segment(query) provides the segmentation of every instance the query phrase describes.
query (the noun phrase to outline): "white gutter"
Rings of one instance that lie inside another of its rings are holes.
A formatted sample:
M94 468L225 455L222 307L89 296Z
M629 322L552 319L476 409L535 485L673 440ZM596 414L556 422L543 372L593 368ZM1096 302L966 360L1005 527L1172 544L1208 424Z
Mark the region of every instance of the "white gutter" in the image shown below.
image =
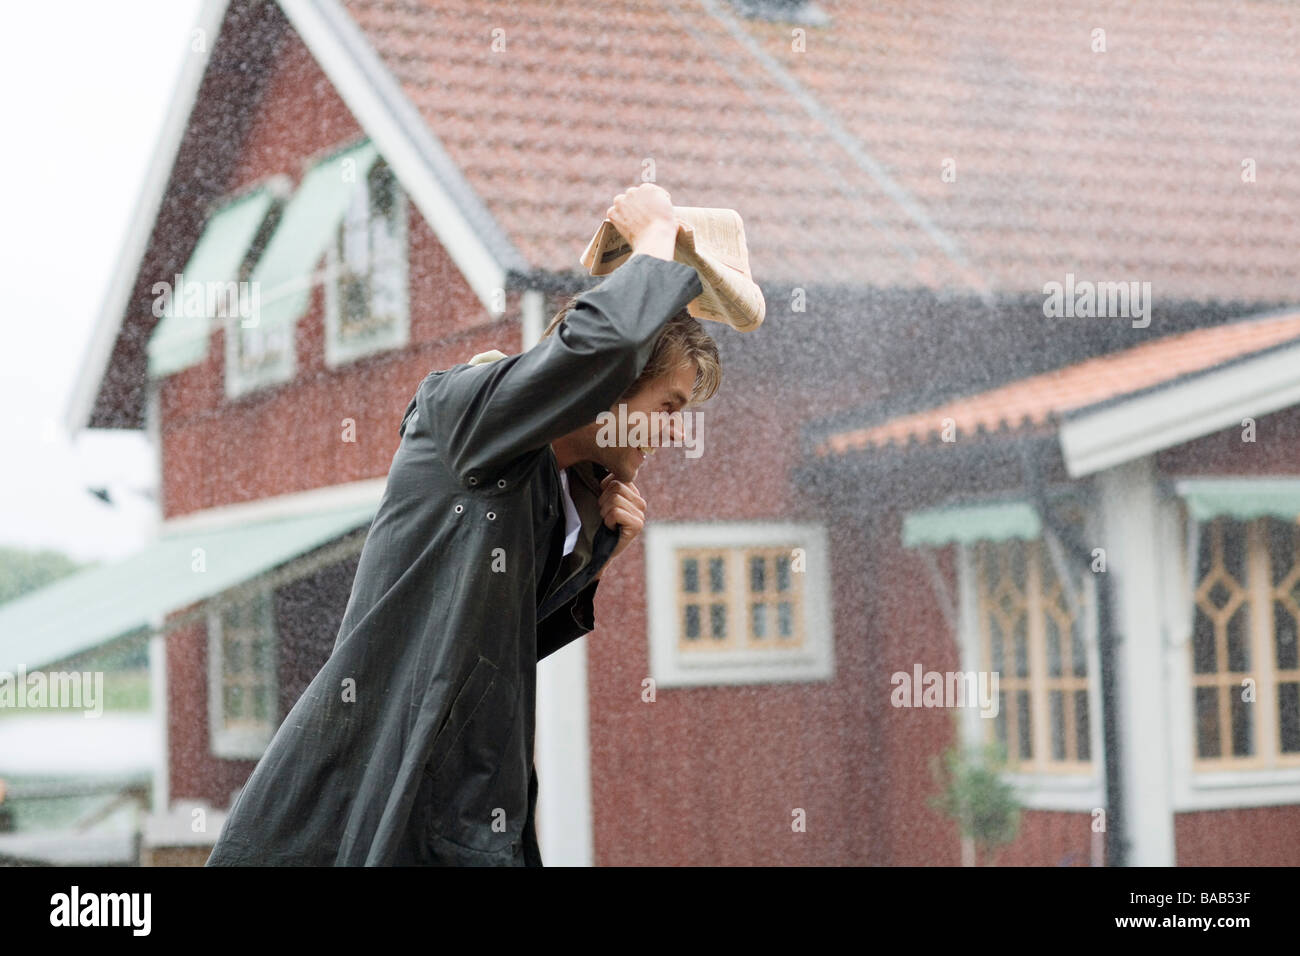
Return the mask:
M1229 427L1240 427L1244 418L1257 418L1300 403L1300 343L1279 348L1207 373L1067 418L1060 428L1060 442L1067 470L1072 479L1086 476Z

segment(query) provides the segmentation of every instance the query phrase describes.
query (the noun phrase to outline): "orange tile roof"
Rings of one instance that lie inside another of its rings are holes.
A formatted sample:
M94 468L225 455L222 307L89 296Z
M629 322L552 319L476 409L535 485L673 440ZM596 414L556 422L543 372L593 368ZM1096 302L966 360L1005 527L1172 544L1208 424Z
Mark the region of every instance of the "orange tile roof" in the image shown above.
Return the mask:
M938 442L946 419L951 419L958 437L1002 430L1009 431L1053 426L1066 413L1163 384L1290 341L1300 340L1300 312L1279 317L1235 322L1160 339L1121 352L1091 359L919 412L898 417L875 426L838 432L820 441L814 451L819 457L890 445Z
M755 279L774 282L1035 291L1069 273L1092 281L1151 281L1156 295L1176 300L1293 301L1300 269L1293 242L1300 209L1299 7L1267 0L1148 0L1128 6L1094 0L1007 0L1000 2L816 0L831 20L826 27L806 27L806 51L792 50L791 24L744 19L722 0L707 7L654 0L516 0L509 4L462 0L347 0L346 7L479 196L531 266L563 272L579 269L578 257L615 190L640 180L646 159L679 205L734 206L745 218ZM1105 29L1106 52L1092 52L1092 30ZM1257 182L1242 182L1244 160L1254 160ZM955 161L955 182L940 177L945 159ZM506 47L493 51L494 29Z

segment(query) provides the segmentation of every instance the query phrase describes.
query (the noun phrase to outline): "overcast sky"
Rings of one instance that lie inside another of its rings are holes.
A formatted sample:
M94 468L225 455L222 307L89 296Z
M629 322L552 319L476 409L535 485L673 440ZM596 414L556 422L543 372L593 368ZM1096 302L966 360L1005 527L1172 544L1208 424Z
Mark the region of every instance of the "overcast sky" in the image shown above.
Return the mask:
M47 0L7 5L0 40L0 124L7 142L1 153L0 270L6 302L0 318L0 433L3 437L3 466L0 470L0 547L45 547L64 551L81 560L106 559L134 551L153 535L157 505L135 494L137 488L157 489L152 454L141 432L98 430L71 435L61 429L64 413L151 157L198 12L198 0ZM108 485L118 505L112 508L87 492L86 487Z

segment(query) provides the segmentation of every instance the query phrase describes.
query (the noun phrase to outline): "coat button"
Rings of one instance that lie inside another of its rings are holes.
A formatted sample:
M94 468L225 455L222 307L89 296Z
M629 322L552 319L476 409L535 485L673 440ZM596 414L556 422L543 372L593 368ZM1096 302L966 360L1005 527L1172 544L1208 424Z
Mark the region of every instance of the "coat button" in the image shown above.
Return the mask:
M486 515L488 520L495 520L496 514L494 511L488 511Z
M457 514L461 514L463 512L464 508L463 504L456 504L453 511Z

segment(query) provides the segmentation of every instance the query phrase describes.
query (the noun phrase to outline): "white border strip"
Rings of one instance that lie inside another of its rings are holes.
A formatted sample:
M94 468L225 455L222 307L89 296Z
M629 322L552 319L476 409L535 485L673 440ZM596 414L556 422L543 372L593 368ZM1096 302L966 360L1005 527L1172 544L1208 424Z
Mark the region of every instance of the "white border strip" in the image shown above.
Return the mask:
M64 424L71 433L84 427L89 418L109 363L126 310L128 299L138 277L180 145L185 133L211 54L217 43L228 0L205 0L191 32L202 29L209 40L203 51L191 51L184 61L148 169L124 237L103 306L91 330L91 336L72 386L72 394L64 412Z
M1067 420L1060 428L1061 450L1070 476L1077 479L1237 424L1244 418L1262 416L1300 403L1300 343L1143 395Z
M233 527L256 522L318 513L372 503L378 508L388 481L386 477L314 489L243 503L221 506L173 518L163 522L160 529L160 536L169 536L177 533Z
M489 313L497 317L503 314L506 270L443 184L429 158L445 152L350 16L332 0L278 0L293 27L402 184L445 249Z

